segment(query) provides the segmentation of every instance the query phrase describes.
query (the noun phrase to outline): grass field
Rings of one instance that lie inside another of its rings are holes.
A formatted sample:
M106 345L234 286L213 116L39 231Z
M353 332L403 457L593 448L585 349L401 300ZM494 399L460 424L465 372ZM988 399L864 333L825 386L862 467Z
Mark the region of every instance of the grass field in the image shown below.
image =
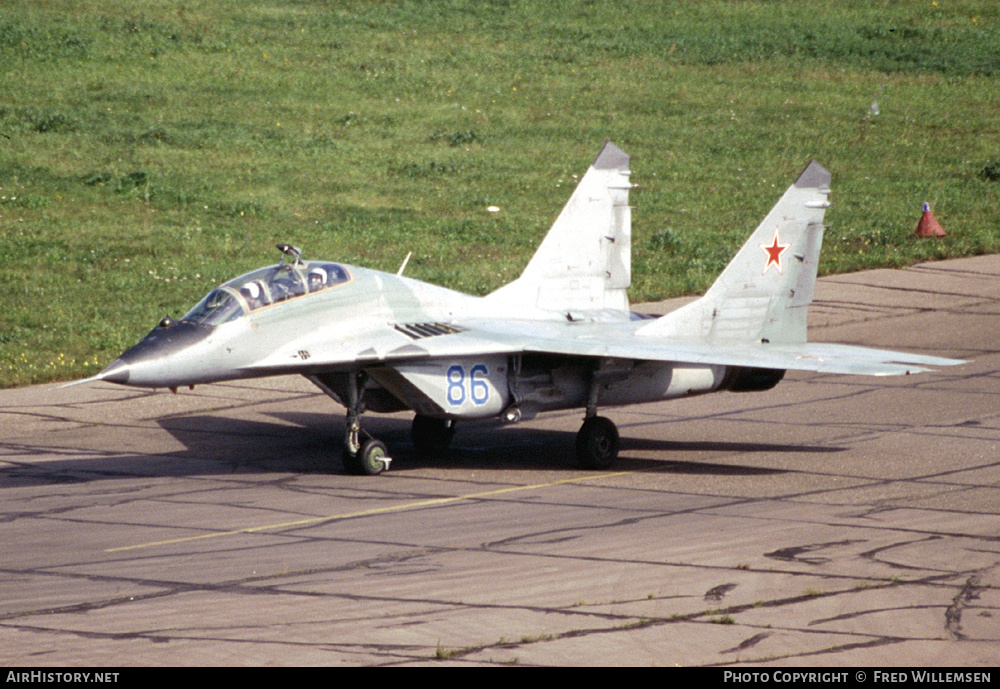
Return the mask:
M387 2L189 0L6 0L0 10L0 323L0 387L92 375L166 315L180 316L216 283L278 259L273 245L284 240L302 247L307 256L394 270L412 250L406 274L481 295L516 277L604 141L608 137L633 156L633 301L702 291L799 171L814 157L832 171L834 192L821 271L827 273L1000 251L1000 3L989 1L818 2L709 0L701 2L410 0ZM926 200L950 236L920 242L911 237Z

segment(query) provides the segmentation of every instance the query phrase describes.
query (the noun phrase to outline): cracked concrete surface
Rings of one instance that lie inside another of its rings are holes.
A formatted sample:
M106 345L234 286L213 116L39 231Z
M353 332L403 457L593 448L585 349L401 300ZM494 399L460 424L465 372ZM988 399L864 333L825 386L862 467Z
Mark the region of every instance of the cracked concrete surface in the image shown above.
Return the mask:
M972 363L935 373L884 379L792 374L770 393L716 395L607 411L622 434L621 462L612 473L581 472L571 459L580 413L553 414L508 428L490 423L462 425L447 459L420 464L408 448L408 415L366 416L366 427L389 444L397 460L388 474L370 479L338 473L343 412L302 379L288 378L198 387L177 395L143 392L102 384L59 390L48 387L0 391L0 663L8 666L521 664L526 665L996 665L1000 658L1000 363L996 336L1000 322L1000 257L990 256L821 279L811 314L811 338L968 358Z

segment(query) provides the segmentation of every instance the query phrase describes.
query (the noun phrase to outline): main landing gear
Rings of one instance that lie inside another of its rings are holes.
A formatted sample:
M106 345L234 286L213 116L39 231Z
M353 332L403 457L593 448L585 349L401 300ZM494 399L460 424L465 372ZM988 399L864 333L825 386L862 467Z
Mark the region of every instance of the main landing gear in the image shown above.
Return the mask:
M367 374L362 371L317 375L310 377L321 389L347 407L347 413L343 457L344 468L349 473L361 475L377 475L388 469L392 460L384 443L374 438L362 429L360 420L365 408L364 399ZM609 380L614 371L606 373L598 367L592 372L585 419L576 437L575 447L577 462L588 470L608 470L615 464L619 450L619 433L613 421L596 414L601 381ZM449 446L455 434L455 420L441 419L417 414L412 422L411 437L417 455L425 458L440 456ZM508 409L509 421L517 420L517 407L512 407L514 414Z
M619 448L619 434L614 423L605 417L597 416L598 399L602 380L605 375L599 364L592 373L584 423L576 436L576 456L580 465L587 469L598 470L610 469L616 461Z
M411 430L411 438L417 455L423 458L431 458L439 456L447 450L455 434L455 421L448 419L440 419L417 414L413 420Z
M581 466L588 469L597 470L603 470L610 469L616 461L619 447L619 434L614 423L607 418L595 415L586 418L576 437L576 457Z

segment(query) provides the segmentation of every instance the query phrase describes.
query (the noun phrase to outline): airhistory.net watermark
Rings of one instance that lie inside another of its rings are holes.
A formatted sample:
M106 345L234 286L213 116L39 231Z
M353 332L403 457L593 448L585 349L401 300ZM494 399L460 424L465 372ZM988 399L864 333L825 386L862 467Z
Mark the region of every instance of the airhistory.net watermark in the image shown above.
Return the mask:
M75 684L90 683L117 683L120 672L70 672L48 671L7 671L6 676L6 683L71 683Z

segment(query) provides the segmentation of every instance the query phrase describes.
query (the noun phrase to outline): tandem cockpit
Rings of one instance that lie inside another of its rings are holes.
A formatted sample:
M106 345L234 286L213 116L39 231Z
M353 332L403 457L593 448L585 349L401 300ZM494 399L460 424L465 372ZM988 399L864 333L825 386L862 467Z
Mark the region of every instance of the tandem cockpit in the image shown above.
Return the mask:
M220 348L211 340L218 326L234 322L253 313L294 301L307 300L312 296L352 282L354 277L348 268L338 263L301 260L300 251L289 245L278 245L285 255L279 264L259 269L229 281L213 290L178 322L166 316L138 343L126 351L99 374L98 379L117 383L158 388L165 377L181 386L245 375L240 367L244 361L238 354L231 358L233 347ZM226 337L242 337L238 330ZM285 260L290 255L295 260Z
M213 326L233 321L251 312L289 300L313 294L351 281L351 275L345 267L336 263L313 261L302 261L298 249L283 244L278 246L284 254L294 256L294 262L286 263L283 258L279 265L262 268L234 279L213 290L182 318L181 322Z

